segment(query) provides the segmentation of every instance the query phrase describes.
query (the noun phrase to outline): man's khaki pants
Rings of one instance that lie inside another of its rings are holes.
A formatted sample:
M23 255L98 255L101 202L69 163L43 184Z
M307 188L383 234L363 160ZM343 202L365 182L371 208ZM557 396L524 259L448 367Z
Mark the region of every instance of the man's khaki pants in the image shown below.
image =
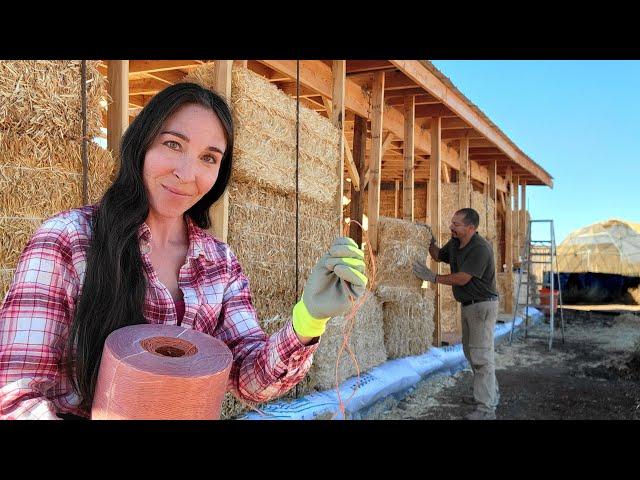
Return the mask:
M498 311L498 301L486 301L461 307L462 335L463 350L466 358L471 366L474 373L473 388L473 394L479 409L489 412L495 412L499 399L499 389L495 374L494 332Z

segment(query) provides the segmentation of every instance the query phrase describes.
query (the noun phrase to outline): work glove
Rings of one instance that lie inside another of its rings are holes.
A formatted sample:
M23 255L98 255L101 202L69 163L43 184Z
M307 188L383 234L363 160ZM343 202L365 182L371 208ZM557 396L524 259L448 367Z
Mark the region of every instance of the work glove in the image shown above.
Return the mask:
M352 298L355 302L364 294L366 285L368 280L365 271L364 253L350 237L339 237L334 242L327 253L323 255L313 268L304 288L301 300L293 308L293 328L299 335L309 337L317 337L324 333L327 321L332 317L346 314L352 305Z
M413 272L416 276L424 281L435 282L436 278L436 274L432 271L422 262L416 260L413 265Z

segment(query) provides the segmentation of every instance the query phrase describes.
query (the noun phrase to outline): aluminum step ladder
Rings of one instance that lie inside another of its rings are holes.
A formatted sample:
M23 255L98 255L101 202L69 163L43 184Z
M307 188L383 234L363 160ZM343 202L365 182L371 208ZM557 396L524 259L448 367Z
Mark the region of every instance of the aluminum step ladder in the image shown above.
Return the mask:
M508 344L512 344L513 335L518 307L525 306L525 339L528 335L529 321L529 307L535 307L539 309L550 309L548 350L551 351L554 337L555 320L554 295L555 279L558 272L554 226L553 220L529 220L527 228L525 257L519 268L519 274L513 321ZM540 297L550 296L548 305L532 302L533 292L530 288L531 283L535 289L545 285L544 279L545 267L550 277L550 294L540 294ZM533 223L549 225L549 239L531 240L531 233ZM562 338L562 344L566 343L564 334L565 326L563 312L562 291L560 283L557 288L559 304ZM533 265L543 265L542 272L541 282L530 282ZM526 295L524 304L520 305L520 292L524 282L526 285ZM558 275L558 284L561 281ZM523 282L523 275L526 280Z

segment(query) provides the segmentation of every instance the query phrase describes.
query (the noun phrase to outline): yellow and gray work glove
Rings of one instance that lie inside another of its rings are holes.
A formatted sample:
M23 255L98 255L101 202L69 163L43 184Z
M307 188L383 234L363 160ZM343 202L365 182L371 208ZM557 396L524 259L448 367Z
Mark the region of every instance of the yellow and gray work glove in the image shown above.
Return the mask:
M413 272L416 276L424 281L435 282L437 274L432 271L422 262L415 260L413 266Z
M348 311L352 304L351 297L355 302L364 294L366 285L368 281L365 270L364 253L350 237L339 237L334 242L327 253L323 255L313 268L304 288L302 298L293 308L293 328L299 335L307 337L317 337L324 333L327 321L332 317L344 314Z

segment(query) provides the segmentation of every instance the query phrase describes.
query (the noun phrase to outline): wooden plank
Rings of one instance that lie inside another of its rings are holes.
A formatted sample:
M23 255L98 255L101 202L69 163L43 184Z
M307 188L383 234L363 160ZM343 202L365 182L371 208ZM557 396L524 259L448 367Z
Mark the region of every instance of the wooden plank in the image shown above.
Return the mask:
M380 175L382 155L382 133L384 106L384 96L385 72L375 72L374 77L372 96L371 141L371 159L370 163L371 175L369 182L368 205L368 233L372 249L376 254L378 250L377 236L380 196Z
M333 60L332 65L332 107L330 117L332 124L339 130L338 164L336 167L339 180L339 192L343 192L344 182L344 151L345 145L344 128L343 124L345 109L344 102L345 98L346 60ZM342 195L339 195L337 207L339 217L338 230L338 235L342 235L343 216Z
M360 225L351 222L349 229L349 235L358 245L362 245L362 232L364 204L364 189L356 190L352 181L351 188L350 219L357 221ZM355 119L353 149L354 161L358 175L363 174L365 166L365 151L367 132L367 119L356 115Z
M461 139L459 144L460 156L460 165L461 167L459 171L458 182L458 208L464 208L470 205L470 196L471 192L469 158L469 147L468 149L469 139Z
M430 213L431 227L433 234L438 246L442 246L441 229L441 183L439 174L432 174L430 180L429 188L430 200ZM441 150L441 119L437 117L431 120L431 140L432 150L430 160L430 172L440 172L442 167ZM433 282L432 286L435 291L434 308L434 325L435 323L433 343L436 347L441 345L441 308L440 285ZM431 259L431 269L437 274L441 273L441 264Z
M129 80L129 95L153 95L159 91L167 87L167 83L153 78L143 78L145 79Z
M389 60L404 74L435 97L442 100L456 115L464 120L509 156L513 161L538 178L551 188L553 184L551 176L538 165L525 155L503 134L493 127L457 93L447 86L433 73L428 70L423 64L416 60Z
M388 60L347 60L346 65L346 69L347 75L357 73L367 72L371 72L379 70L395 70L395 67L388 62Z
M149 72L147 74L148 76L155 79L160 81L168 85L174 84L180 82L187 74L180 70L165 70L167 71Z
M468 138L466 139L475 138L483 138L482 134L473 129L469 128L462 128L458 129L452 129L446 130L442 132L442 136L443 140L457 139Z
M489 172L488 193L489 197L494 201L495 208L494 209L494 225L497 225L497 213L498 207L496 198L497 194L496 186L497 174L496 170L497 168L497 163L494 161L490 163ZM496 270L501 272L501 267ZM496 236L495 242L499 241ZM496 262L499 259L495 259Z
M442 178L443 182L447 184L451 183L450 171L448 166L446 164L442 163Z
M194 68L202 64L201 62L194 60L130 60L129 73L146 73L180 69L189 69Z
M513 221L512 211L513 191L513 180L511 167L507 167L507 174L506 179L508 186L508 190L505 207L505 262L506 266L505 271L507 275L507 294L505 300L505 313L512 314L513 312L513 297L512 293L513 289Z
M129 124L129 116L128 112L129 98L128 90L129 64L129 60L108 60L107 65L108 93L113 101L108 105L107 120L107 149L111 151L112 155L118 167L120 163L120 145L122 136Z
M218 239L227 243L228 234L229 198L227 189L219 199L214 203L210 209L211 217L213 223L210 232ZM214 89L216 92L230 101L231 98L232 60L215 60L214 73Z
M515 247L514 262L520 263L520 258L521 252L520 248L521 242L520 236L519 205L519 177L516 175L513 176L514 188L514 209L513 213L514 215L513 219L514 241Z
M360 176L356 167L353 155L349 145L348 138L347 140L344 130L342 134L343 139L344 151L347 160L347 164L346 164L350 179L352 184L356 190L356 191L360 191L360 185L361 183ZM333 110L332 102L328 99L326 97L322 97L325 107L330 114Z
M414 218L414 146L415 118L414 114L415 104L415 100L413 96L406 96L404 104L404 115L405 123L403 152L404 156L403 196L403 219L413 222Z
M234 67L239 68L248 68L248 60L234 60L234 64L233 62Z
M415 114L416 118L423 117L432 117L436 116L441 117L455 117L455 114L450 108L443 104L429 104L427 105L420 105L416 107Z

